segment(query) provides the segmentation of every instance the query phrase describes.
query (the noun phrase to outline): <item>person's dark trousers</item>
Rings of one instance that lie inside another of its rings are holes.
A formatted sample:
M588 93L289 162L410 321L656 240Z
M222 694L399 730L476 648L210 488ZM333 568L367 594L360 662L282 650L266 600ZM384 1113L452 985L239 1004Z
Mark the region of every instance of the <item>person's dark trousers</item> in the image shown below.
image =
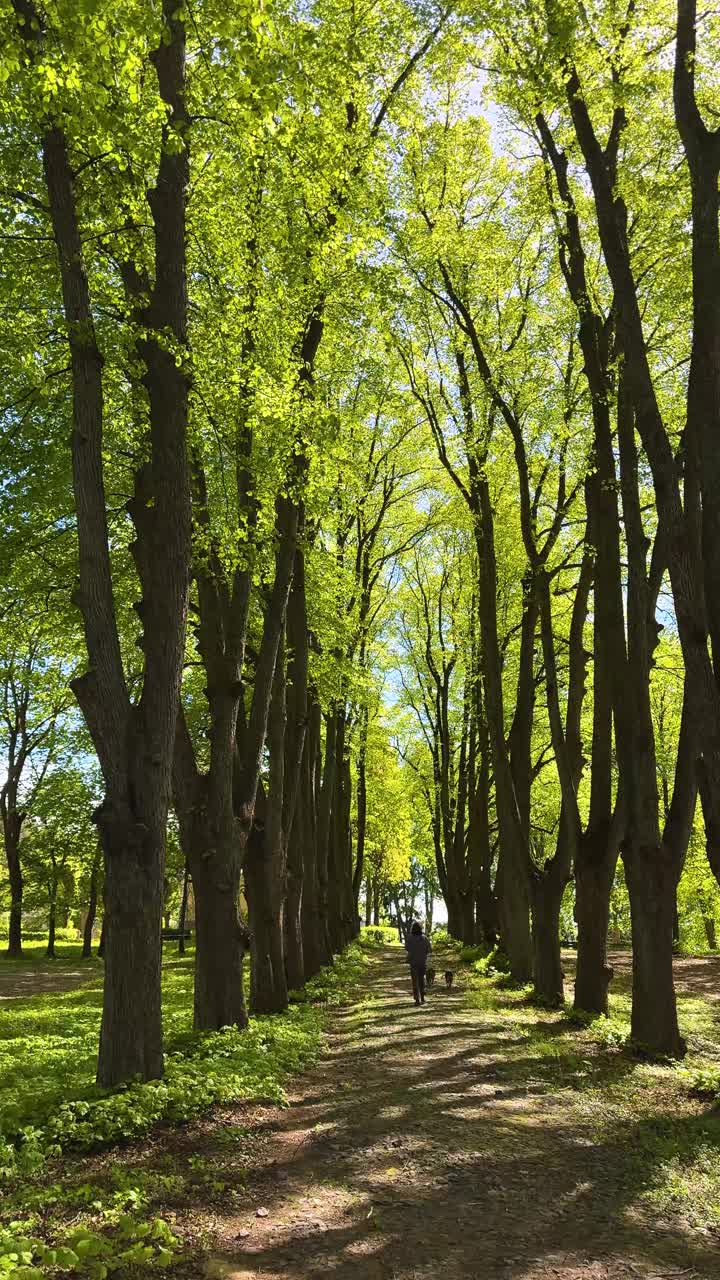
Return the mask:
M425 968L419 969L412 967L411 972L414 999L416 1004L419 1004L425 1000Z

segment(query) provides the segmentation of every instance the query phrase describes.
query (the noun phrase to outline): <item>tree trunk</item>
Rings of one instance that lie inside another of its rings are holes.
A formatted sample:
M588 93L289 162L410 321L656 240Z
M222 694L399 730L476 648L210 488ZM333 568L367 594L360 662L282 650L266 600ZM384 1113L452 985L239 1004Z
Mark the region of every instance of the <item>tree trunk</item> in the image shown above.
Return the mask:
M428 937L431 935L433 926L434 898L433 888L426 883L424 887L425 913L425 932Z
M163 873L165 826L143 826L129 818L125 823L113 821L102 811L99 821L105 861L105 971L103 1009L98 1065L98 1083L107 1087L138 1077L147 1080L162 1077L163 1066L161 1002L161 972L162 958L160 928L164 895Z
M161 970L160 930L170 773L184 654L190 551L190 499L186 441L189 377L187 366L186 194L189 175L189 135L185 99L185 30L173 0L163 0L163 40L150 56L157 73L159 93L169 111L163 126L156 182L147 191L154 232L154 282L144 292L137 351L144 364L148 406L147 434L139 453L145 458L135 475L135 494L128 506L138 536L131 545L142 589L142 692L136 706L129 697L117 624L103 470L103 358L97 340L67 139L59 126L48 129L42 141L42 158L60 274L73 384L72 460L78 544L79 584L74 598L82 613L89 666L72 684L98 754L108 790L98 818L106 867L107 947L97 1083L108 1087L138 1076L148 1080L162 1075ZM42 34L42 22L26 23L25 39L33 51Z
M284 949L283 902L282 886L283 876L278 837L269 824L263 829L255 829L248 843L244 864L244 885L248 904L251 941L251 978L250 1007L254 1014L280 1013L288 1007L288 988Z
M292 581L287 610L286 632L289 651L287 705L287 722L285 732L285 773L283 799L283 829L285 872L285 898L283 919L285 964L287 984L291 990L299 990L305 982L305 965L302 930L302 907L304 887L303 834L302 819L299 815L302 788L305 778L303 771L308 730L308 664L309 650L305 580L305 560L303 547L301 543L296 547ZM304 527L304 512L300 530Z
M302 928L303 872L301 844L294 833L290 840L287 859L287 879L286 896L283 916L284 926L284 944L287 985L290 990L298 990L303 986L305 979L305 969Z
M376 927L380 925L380 886L378 880L376 879L373 886L373 923Z
M531 882L532 904L533 979L535 1000L541 1005L553 1008L561 1007L564 1002L564 986L559 933L560 911L565 884L563 878L545 870L534 875Z
M472 946L475 942L475 899L472 890L469 886L466 891L460 895L460 937L465 945Z
M575 871L575 912L578 934L574 1006L578 1010L608 1015L608 988L614 972L607 962L607 945L610 899L618 855L617 843L606 826L593 832L588 831L581 837Z
M303 893L301 909L302 940L306 979L312 977L319 972L323 965L330 963L332 957L326 927L326 917L320 891L317 815L317 802L319 767L320 708L316 698L310 700L308 728L306 736L298 798L298 837L302 842L303 872Z
M91 959L92 951L92 938L97 912L99 856L96 854L91 871L88 908L83 931L82 959Z
M461 907L460 895L449 891L446 899L447 921L447 926L448 932L453 939L461 940L463 932L463 917Z
M278 882L278 869L267 855L263 829L252 832L244 862L244 882L248 904L251 941L251 976L250 1007L253 1014L281 1013L287 1006L287 981L283 943L282 900Z
M243 961L248 942L247 935L240 922L238 906L240 890L240 849L235 847L221 859L219 850L214 850L212 856L203 856L204 850L193 854L190 865L195 902L196 949L195 954L194 1028L198 1030L218 1030L227 1026L245 1027L248 1021L243 988Z
M361 888L365 872L365 863L364 856L367 820L367 765L366 767L368 710L365 706L361 711L360 728L357 768L357 822L356 855L353 877L353 890L356 916L359 910ZM367 904L366 900L366 924L369 924Z
M57 911L57 886L54 886L50 897L48 919L48 939L46 951L46 958L51 959L56 959L56 933Z
M178 925L179 936L178 943L178 953L183 956L186 951L186 945L185 936L187 915L189 882L189 869L186 861L183 873L183 882Z
M496 892L501 943L508 960L511 977L519 984L529 983L532 979L532 948L530 924L530 903L528 879L523 870L511 864L501 845L496 881Z
M337 717L332 709L326 719L325 755L322 772L322 778L317 806L317 860L318 896L321 924L321 935L327 949L326 963L331 960L334 949L334 913L337 908L334 868L331 858L332 816L335 791Z
M679 1034L673 976L673 958L672 939L677 870L675 861L664 846L647 849L638 847L622 852L630 900L633 940L633 989L631 1031L632 1039L639 1047L657 1055L665 1055L676 1058L684 1055L687 1046Z
M8 945L7 954L9 958L18 959L22 957L22 908L24 883L19 851L19 845L20 823L17 823L17 840L8 835L8 824L5 831L5 849L11 895L10 904Z
M267 729L269 768L267 792L260 795L261 804L256 812L256 825L247 844L244 865L245 886L250 918L251 944L251 1011L257 1014L282 1012L287 1008L288 998L284 951L283 906L285 885L283 811L285 776L286 685L284 644L281 640L278 650ZM262 827L257 826L258 812L262 818Z
M310 776L309 761L305 760L303 772L303 784L298 800L297 838L302 841L303 870L303 893L301 907L302 944L306 978L312 978L330 959L319 895L316 833L314 817L314 803L310 788Z
M717 936L715 919L707 914L703 914L703 925L709 950L713 951L717 951Z

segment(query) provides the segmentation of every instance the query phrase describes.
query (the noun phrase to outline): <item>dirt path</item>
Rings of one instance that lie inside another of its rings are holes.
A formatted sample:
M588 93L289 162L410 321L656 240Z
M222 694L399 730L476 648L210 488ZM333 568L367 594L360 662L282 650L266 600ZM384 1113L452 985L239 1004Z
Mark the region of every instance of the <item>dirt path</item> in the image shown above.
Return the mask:
M95 975L95 970L87 967L59 966L49 969L12 970L0 974L0 1002L19 999L24 999L40 994L61 993L73 990L91 980Z
M584 1100L554 1082L531 1052L515 1049L514 1072L509 1077L503 1069L516 1032L497 1015L466 1007L462 991L434 990L421 1010L409 1000L407 974L398 950L389 949L373 962L365 1001L335 1015L326 1051L316 1070L299 1081L290 1108L280 1112L260 1109L246 1132L255 1167L240 1206L230 1209L231 1197L219 1197L207 1226L215 1245L204 1275L230 1280L314 1280L329 1274L342 1280L607 1280L636 1280L640 1277L720 1277L718 1241L680 1221L658 1222L638 1208L637 1186L628 1181L627 1153L636 1141L631 1121L620 1131L614 1122L598 1141L596 1114L583 1117Z

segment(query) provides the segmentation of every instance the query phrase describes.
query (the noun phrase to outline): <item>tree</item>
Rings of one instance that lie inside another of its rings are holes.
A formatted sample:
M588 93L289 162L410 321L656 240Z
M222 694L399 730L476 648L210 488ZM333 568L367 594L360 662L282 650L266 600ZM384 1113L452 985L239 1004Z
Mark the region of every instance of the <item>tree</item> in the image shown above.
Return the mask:
M32 815L24 827L23 853L28 879L44 901L48 922L47 957L55 958L55 937L58 920L78 905L78 888L95 861L97 842L91 818L93 802L97 795L96 781L72 767L56 768L47 774Z
M53 237L57 252L57 287L65 325L73 403L72 455L79 579L74 598L83 620L89 669L72 684L100 761L106 794L96 815L105 854L105 898L108 921L103 1015L97 1080L107 1086L138 1075L146 1079L163 1074L160 992L160 927L165 833L185 628L189 555L190 501L186 445L189 375L187 360L186 206L189 163L185 77L186 43L183 21L169 0L148 32L130 7L122 23L133 42L131 57L103 37L109 15L106 8L75 21L72 7L61 6L52 26L30 0L16 0L7 36L13 72L5 87L15 96L13 117L43 164L25 174L36 219ZM133 206L138 189L133 182L132 137L137 123L149 124L161 119L153 186L148 173L147 194L152 226L152 246L140 261L132 213L126 220L129 238L117 244L120 280L127 295L138 369L130 393L142 383L145 397L133 451L133 490L126 507L136 533L131 548L143 597L136 607L142 622L142 663L137 697L131 691L123 657L113 581L113 544L109 532L104 432L109 379L93 308L93 291L97 286L96 262L88 258L86 222L98 217L93 180L88 179L82 156L99 152L127 158L112 169L121 180L113 195ZM107 109L98 116L89 85ZM149 62L155 70L153 79L144 73Z
M10 888L10 910L8 956L18 959L22 953L22 920L24 881L22 844L23 828L29 815L34 814L43 789L47 772L62 750L64 722L68 719L69 698L64 673L54 658L43 618L28 626L18 619L16 609L9 605L10 615L3 620L0 645L0 756L3 779L0 789L0 815Z

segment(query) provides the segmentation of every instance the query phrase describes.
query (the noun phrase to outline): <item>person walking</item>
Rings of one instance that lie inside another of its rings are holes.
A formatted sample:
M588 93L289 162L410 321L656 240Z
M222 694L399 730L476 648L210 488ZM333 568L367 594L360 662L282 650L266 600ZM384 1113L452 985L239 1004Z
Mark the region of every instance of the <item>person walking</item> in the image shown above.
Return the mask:
M432 949L430 941L424 934L420 922L415 922L412 927L405 943L407 957L410 967L414 1000L417 1006L425 1002L425 984L427 957Z

